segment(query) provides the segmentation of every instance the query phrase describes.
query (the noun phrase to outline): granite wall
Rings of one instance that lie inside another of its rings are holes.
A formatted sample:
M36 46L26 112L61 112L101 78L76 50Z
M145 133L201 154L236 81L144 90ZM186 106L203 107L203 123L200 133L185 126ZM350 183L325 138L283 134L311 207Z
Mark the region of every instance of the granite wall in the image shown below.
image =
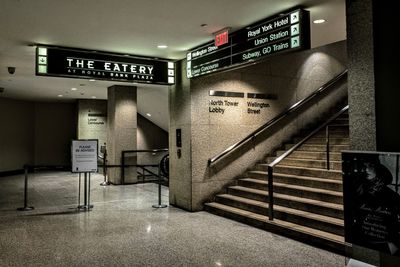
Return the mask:
M94 100L82 99L78 101L78 139L98 139L99 152L100 154L100 147L107 142L107 100Z
M46 103L0 98L0 125L2 125L0 132L0 172L4 172L21 170L25 164L48 165L63 165L70 164L70 142L76 135L76 108L74 103Z
M252 143L247 144L233 154L219 161L211 167L207 167L207 160L238 141L297 101L305 97L345 69L346 63L346 49L345 42L339 42L328 46L301 52L273 57L260 63L248 67L230 71L218 73L187 80L184 73L176 85L170 90L171 121L170 132L171 167L172 172L170 180L170 203L189 210L201 210L204 202L210 199L227 185L231 183L245 171L281 145L283 141L288 139L300 129L313 121L338 101L347 95L347 89L344 83L339 85L340 89L331 94L329 99L321 99L304 109L299 116L289 118L283 123L261 135ZM244 98L222 97L209 96L210 90L250 93L260 93L276 96L276 99L249 99L246 94ZM181 159L177 157L174 135L176 128L181 128L183 140ZM252 107L254 103L263 105L263 108Z
M76 118L76 103L35 103L35 134L34 132L35 140L35 152L34 159L35 165L67 165L71 164L71 140L76 138L77 119Z
M0 172L19 170L23 167L24 164L34 164L34 116L34 102L21 101L4 98L0 98L0 123L1 127L0 132Z

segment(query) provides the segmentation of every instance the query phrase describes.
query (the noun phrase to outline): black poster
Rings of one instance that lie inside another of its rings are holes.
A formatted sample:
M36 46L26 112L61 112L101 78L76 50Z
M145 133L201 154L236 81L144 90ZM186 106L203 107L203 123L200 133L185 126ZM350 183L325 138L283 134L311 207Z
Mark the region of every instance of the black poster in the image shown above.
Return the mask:
M127 55L122 55L99 52L81 50L77 49L53 47L37 46L36 69L36 75L41 76L47 76L109 80L132 82L162 84L175 84L174 76L175 72L174 67L174 63L163 60L158 60Z
M391 153L367 152L345 152L342 154L343 164L344 206L345 218L345 238L347 242L390 254L400 256L400 207L399 154Z

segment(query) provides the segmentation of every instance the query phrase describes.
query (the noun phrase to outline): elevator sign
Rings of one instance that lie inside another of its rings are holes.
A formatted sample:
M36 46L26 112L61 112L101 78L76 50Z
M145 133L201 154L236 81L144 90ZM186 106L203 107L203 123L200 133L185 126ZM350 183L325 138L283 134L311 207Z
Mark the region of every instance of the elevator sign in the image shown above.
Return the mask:
M215 38L215 42L210 42L195 49L187 54L187 77L190 78L203 75L217 71L236 67L251 63L255 61L261 60L273 55L311 48L310 47L310 25L309 12L301 9L299 9L284 14L261 21L226 36L227 40L223 34Z
M175 70L174 63L162 60L158 60L134 56L113 54L75 49L53 47L37 46L36 69L36 75L41 76L49 76L109 80L158 84L175 84Z

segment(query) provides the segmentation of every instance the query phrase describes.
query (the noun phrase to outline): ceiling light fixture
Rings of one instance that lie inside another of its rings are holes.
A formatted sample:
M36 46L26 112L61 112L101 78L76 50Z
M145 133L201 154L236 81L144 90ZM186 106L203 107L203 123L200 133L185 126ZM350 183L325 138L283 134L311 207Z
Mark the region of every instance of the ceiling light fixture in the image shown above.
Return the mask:
M150 113L146 113L147 116L150 117L151 117L151 114Z
M58 97L63 97L63 95L61 94L59 94Z
M166 45L160 44L162 45L157 45L157 48L161 49L165 49L169 47Z
M95 79L91 79L88 81L92 82L97 81Z
M97 97L95 96L91 96L92 99L95 99Z
M312 22L315 24L321 24L326 22L326 20L324 19L317 19Z
M78 89L76 88L71 88L72 91L76 91Z

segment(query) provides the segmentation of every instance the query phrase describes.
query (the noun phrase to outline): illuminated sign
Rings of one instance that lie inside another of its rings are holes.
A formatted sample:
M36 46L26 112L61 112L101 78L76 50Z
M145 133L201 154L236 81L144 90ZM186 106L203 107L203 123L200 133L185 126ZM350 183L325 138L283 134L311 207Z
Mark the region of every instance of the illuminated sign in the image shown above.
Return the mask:
M228 33L229 30L228 29L224 29L224 30L219 32L215 34L215 46L217 46L218 47L228 43L229 42Z
M36 75L41 76L48 76L106 80L160 84L175 84L175 63L166 61L126 55L121 55L75 49L54 47L38 46L36 52Z
M229 35L227 43L221 35L217 41L217 35L215 41L208 43L197 48L187 54L187 77L190 78L207 74L216 71L232 68L260 60L273 55L310 48L310 16L308 11L300 9L271 18L265 19Z

